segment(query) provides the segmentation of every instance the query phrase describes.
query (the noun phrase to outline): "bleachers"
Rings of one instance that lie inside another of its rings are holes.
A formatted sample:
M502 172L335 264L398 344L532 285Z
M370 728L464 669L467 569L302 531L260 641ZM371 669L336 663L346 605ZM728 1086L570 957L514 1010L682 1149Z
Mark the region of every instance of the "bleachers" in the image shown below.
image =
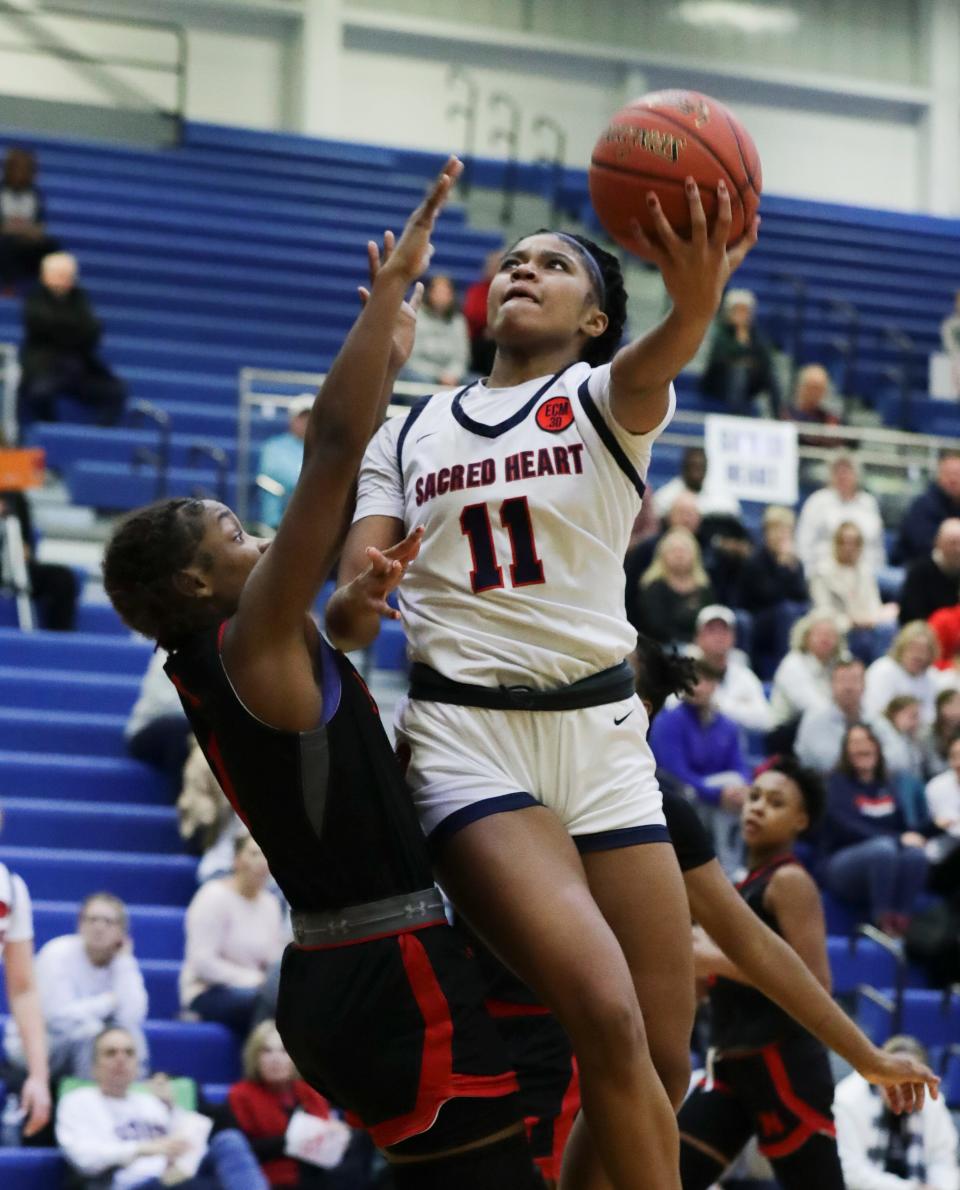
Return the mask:
M215 489L211 464L190 460L190 449L199 440L225 449L232 463L235 449L237 372L243 366L314 371L326 369L356 311L355 287L364 277L363 241L401 223L437 162L434 155L190 124L181 149L154 151L36 136L52 232L81 257L83 279L107 328L104 352L128 381L133 396L149 400L172 415L170 493ZM762 242L738 276L756 291L775 331L786 341L790 334L794 295L785 275L805 279L809 293L802 358L836 362L837 316L828 303L850 301L860 312L858 377L863 394L894 423L901 417L900 399L884 371L900 359L884 335L895 324L915 341L912 385L924 385L926 353L936 345L939 322L950 305L960 267L960 237L951 221L766 196ZM34 428L30 438L43 445L77 501L101 508L127 508L155 495L152 468L130 466L136 451L156 446L156 434L141 425L133 429L128 415L123 425L108 433L70 424ZM465 284L477 275L483 256L499 235L469 228L462 208L453 203L441 216L434 264ZM954 433L960 425L943 404L920 400L910 414L913 427ZM592 222L583 170L566 170L564 199L572 214ZM17 303L0 300L0 340L19 338ZM477 162L473 180L480 185L497 182L499 165ZM543 171L524 165L519 184L535 191L543 185ZM254 419L254 442L276 429L277 420ZM701 407L687 385L682 392L685 408Z

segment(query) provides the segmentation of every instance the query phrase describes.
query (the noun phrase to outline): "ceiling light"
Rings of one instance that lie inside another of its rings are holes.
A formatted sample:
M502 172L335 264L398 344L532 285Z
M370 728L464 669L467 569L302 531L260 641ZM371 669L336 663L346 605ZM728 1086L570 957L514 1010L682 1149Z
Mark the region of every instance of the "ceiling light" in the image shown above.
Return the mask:
M795 32L800 23L799 14L792 8L777 8L749 3L744 0L683 0L674 11L674 17L690 25L707 29L727 29L750 34L785 34Z

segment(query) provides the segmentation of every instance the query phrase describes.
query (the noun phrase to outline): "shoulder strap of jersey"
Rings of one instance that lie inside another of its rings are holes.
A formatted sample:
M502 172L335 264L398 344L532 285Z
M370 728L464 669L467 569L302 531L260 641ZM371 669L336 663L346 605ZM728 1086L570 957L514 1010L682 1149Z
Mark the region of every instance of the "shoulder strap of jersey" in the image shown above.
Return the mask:
M398 469L402 480L403 470L403 445L410 430L425 408L433 394L427 394L416 402L409 411L399 434L396 449Z
M614 434L604 419L589 391L589 376L581 385L578 391L578 396L582 406L598 436L617 464L636 489L641 500L645 493L645 483L618 442Z

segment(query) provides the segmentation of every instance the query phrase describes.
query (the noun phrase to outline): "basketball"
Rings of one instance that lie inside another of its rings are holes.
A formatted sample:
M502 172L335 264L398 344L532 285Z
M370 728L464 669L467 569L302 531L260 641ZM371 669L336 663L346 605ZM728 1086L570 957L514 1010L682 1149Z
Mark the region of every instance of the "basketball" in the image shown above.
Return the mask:
M598 218L610 237L626 250L643 255L630 226L635 220L648 235L656 235L646 198L648 191L656 192L667 220L681 234L690 234L690 218L684 180L691 175L698 184L709 228L717 213L717 185L722 179L728 187L733 218L727 243L736 243L750 226L759 204L762 183L761 164L753 138L725 105L694 91L670 90L648 94L623 107L611 119L593 148L589 177L590 198Z

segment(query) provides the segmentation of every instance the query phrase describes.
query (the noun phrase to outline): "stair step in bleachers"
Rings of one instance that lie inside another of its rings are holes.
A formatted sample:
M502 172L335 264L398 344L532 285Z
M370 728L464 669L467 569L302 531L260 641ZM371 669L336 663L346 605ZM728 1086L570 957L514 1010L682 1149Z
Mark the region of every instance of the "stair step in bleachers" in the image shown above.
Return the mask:
M153 1019L166 1021L176 1019L180 1011L178 981L181 965L179 960L160 959L145 959L137 955L138 962L143 976L148 998L149 1016ZM9 1013L5 981L0 980L0 1013Z
M68 665L78 671L85 670L100 672L142 676L147 667L153 647L145 640L131 636L120 638L111 635L73 633L68 635L56 632L38 631L27 634L14 629L0 629L0 664L11 666L54 668Z
M80 673L63 669L24 669L16 666L0 665L0 706L34 707L40 709L79 711L90 708L92 688L96 690L96 705L104 714L127 715L137 697L139 686L138 677L112 674ZM81 610L93 610L92 606Z
M25 798L64 798L127 804L131 802L170 805L171 797L168 779L156 769L128 757L103 757L72 753L55 754L47 751L32 752L15 749L0 752L0 772L3 776L3 795Z
M80 900L92 891L108 889L129 903L186 906L196 889L195 873L197 861L185 855L155 855L142 853L38 847L11 847L0 844L0 861L22 876L34 897L47 900L62 899Z
M140 961L160 961L177 966L182 960L184 945L184 909L179 906L133 904L127 905L131 934L135 953ZM33 905L36 948L41 946L52 938L76 932L79 909L79 901L34 900ZM104 886L95 884L87 892L95 891Z
M5 797L3 803L5 818L3 833L3 845L23 847L92 847L98 850L137 851L166 855L182 855L182 844L177 828L176 811L171 807L130 804L122 805L101 805L89 802L54 799L42 801Z
M0 706L0 751L21 748L35 752L44 750L92 755L121 757L125 755L123 732L126 719L122 716L72 711L26 710Z

